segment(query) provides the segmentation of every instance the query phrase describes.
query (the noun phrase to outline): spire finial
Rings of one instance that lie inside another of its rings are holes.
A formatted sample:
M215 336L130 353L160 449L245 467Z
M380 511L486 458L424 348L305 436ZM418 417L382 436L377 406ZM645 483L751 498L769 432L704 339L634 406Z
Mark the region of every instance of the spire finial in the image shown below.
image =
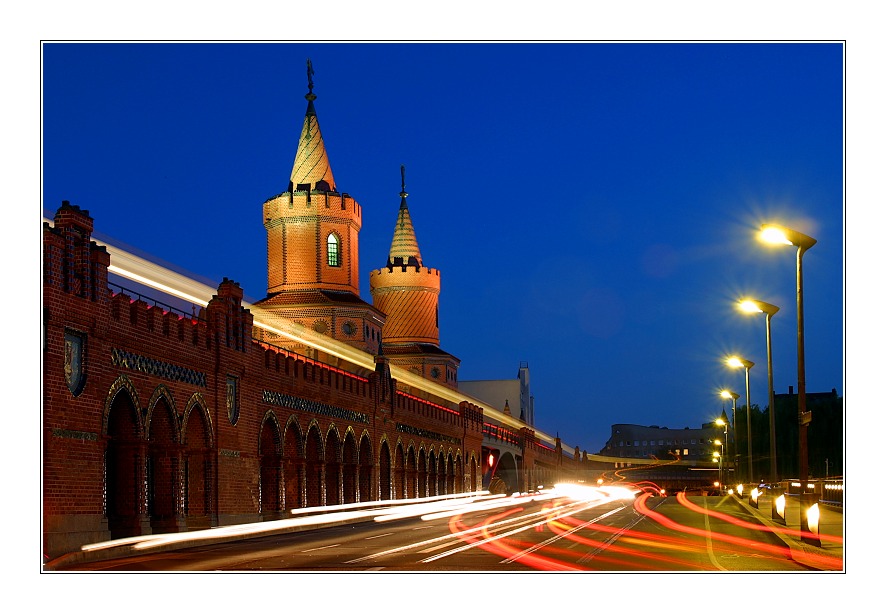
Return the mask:
M408 194L405 189L405 165L401 165L401 191L400 196L404 198L409 195Z
M312 90L314 86L313 79L314 71L311 60L308 57L307 62L307 69L308 87L309 91L305 97L310 101L316 99L316 95L314 95Z

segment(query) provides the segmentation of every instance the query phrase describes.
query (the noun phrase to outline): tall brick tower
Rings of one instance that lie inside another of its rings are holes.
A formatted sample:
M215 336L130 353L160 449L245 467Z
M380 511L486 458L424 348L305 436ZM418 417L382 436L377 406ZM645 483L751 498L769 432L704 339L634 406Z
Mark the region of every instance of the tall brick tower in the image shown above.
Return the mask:
M460 361L439 348L438 302L440 290L440 271L423 266L422 259L408 207L405 186L405 167L401 166L401 200L386 268L370 271L370 288L374 305L387 315L382 334L383 353L392 363L409 369L415 373L457 390L457 371Z
M268 296L256 304L261 308L371 353L377 353L380 346L384 314L359 297L359 259L358 236L362 223L362 208L349 194L339 191L335 182L316 112L312 65L308 59L308 92L305 97L308 103L287 190L267 200L263 206L263 219L267 234ZM257 329L256 335L268 342L311 355L312 350Z

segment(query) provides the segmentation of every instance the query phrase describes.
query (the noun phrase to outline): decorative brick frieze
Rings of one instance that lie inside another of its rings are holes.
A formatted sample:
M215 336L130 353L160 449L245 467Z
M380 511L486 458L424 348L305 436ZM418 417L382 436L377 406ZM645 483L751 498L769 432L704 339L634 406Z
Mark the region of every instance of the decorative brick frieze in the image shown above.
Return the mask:
M369 417L362 413L330 405L317 401L297 397L267 390L262 390L262 401L275 405L299 411L312 413L329 417L346 420L357 423L369 424Z
M141 356L121 349L113 348L111 351L112 365L121 367L164 378L164 379L192 384L206 388L206 374L190 369L162 361Z

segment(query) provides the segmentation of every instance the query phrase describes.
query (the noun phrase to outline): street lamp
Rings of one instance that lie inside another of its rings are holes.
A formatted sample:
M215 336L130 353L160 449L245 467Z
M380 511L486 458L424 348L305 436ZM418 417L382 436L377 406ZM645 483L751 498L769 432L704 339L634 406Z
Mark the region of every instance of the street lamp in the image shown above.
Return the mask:
M746 374L746 395L747 417L747 445L748 457L747 461L748 469L748 482L753 482L752 438L751 423L751 408L749 392L749 372L755 363L736 356L728 357L726 362L728 366L735 368L744 367Z
M766 331L768 374L769 418L770 442L770 482L778 482L778 475L776 457L776 440L775 415L772 358L771 333L771 317L780 310L778 306L752 299L744 299L739 301L739 308L746 313L766 313Z
M735 422L736 402L740 395L728 390L722 390L720 396L724 398L732 398L732 421L737 432L737 426ZM719 419L715 422L719 425L724 425L725 429L724 435L725 435L726 446L724 455L727 461L727 476L726 474L727 482L729 475L728 470L729 466L728 443L728 420L723 424L723 419Z
M796 231L773 224L764 224L762 228L761 237L764 241L775 244L792 245L797 246L797 265L796 269L797 289L797 336L798 358L798 413L799 435L799 479L805 490L808 479L808 436L807 429L812 417L810 412L806 411L805 354L804 339L803 296L802 255L818 241Z

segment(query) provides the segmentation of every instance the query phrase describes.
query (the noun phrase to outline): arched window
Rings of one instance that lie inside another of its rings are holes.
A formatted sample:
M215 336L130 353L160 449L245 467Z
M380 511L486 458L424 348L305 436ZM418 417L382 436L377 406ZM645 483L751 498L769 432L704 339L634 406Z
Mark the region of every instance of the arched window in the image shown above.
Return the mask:
M340 246L338 237L332 233L328 236L327 243L327 265L337 267L341 265L340 254Z

